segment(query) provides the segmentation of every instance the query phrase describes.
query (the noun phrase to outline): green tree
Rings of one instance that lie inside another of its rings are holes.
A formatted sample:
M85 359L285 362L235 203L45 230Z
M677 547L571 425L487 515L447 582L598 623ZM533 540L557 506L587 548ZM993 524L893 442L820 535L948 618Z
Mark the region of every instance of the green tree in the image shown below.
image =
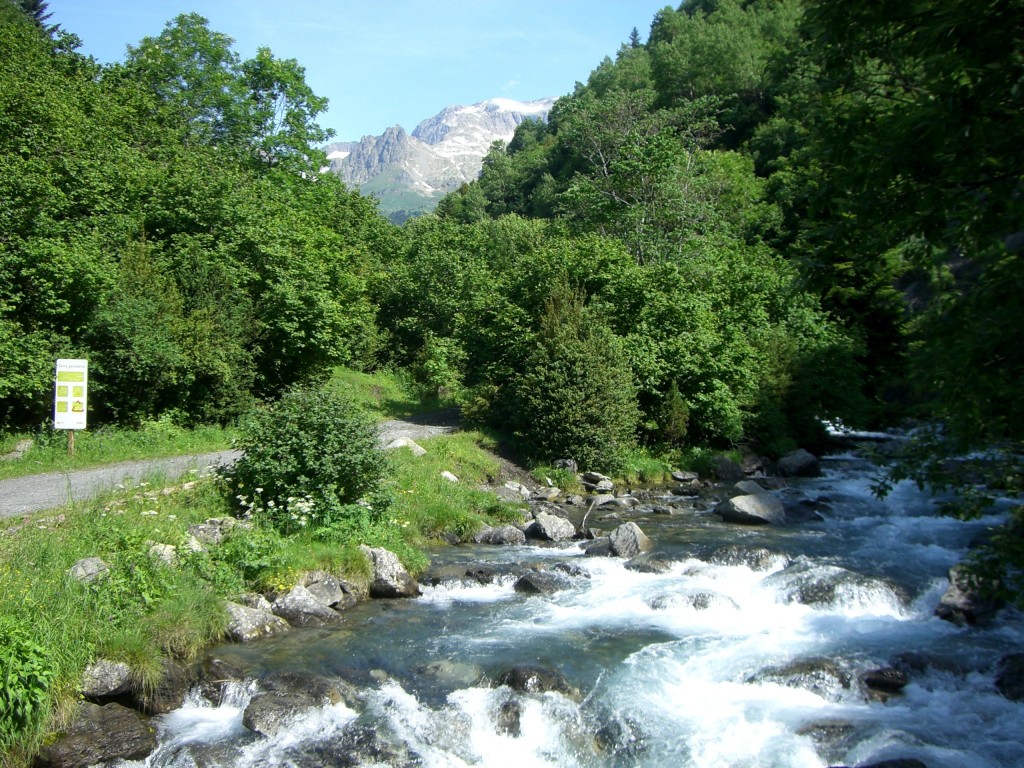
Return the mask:
M614 471L620 468L625 452L634 446L639 415L635 400L635 390L622 342L590 311L585 309L582 298L562 282L554 285L545 306L536 347L526 361L525 369L512 386L512 429L528 456L541 462L570 457L585 469Z

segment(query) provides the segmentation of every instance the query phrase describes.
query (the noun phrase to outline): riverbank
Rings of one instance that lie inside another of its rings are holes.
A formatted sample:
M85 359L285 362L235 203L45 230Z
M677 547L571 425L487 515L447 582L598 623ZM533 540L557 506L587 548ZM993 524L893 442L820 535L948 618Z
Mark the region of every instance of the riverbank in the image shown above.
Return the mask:
M231 519L235 511L215 475L202 479L196 466L175 482L144 480L123 489L112 487L94 498L68 506L9 520L0 536L0 630L4 635L5 662L31 662L48 673L7 690L8 698L26 714L7 717L0 730L7 765L25 765L48 730L65 727L81 689L83 671L98 657L127 665L135 682L143 687L157 682L166 659L191 662L201 650L224 635L228 620L223 601L254 592L267 592L295 585L303 573L321 570L358 584L366 581L365 558L356 550L359 543L397 551L414 571L427 563L418 549L426 542L514 516L493 494L478 489L501 476L501 461L483 447L488 441L477 433L450 434L453 425L391 421L381 426L381 444L420 438L392 449L391 503L388 520L365 519L349 531L348 541L322 541L307 535L284 537L262 528L239 526L216 547L195 547L193 531L212 518ZM73 581L69 575L76 563L96 559L105 563L104 576L92 582ZM444 471L460 477L459 484L440 477Z
M1024 755L1015 727L1022 705L1007 674L1024 632L1022 616L1012 609L959 624L935 616L949 569L996 518L967 522L937 516L932 498L905 482L885 501L873 498L868 484L876 468L852 452L826 460L821 478L750 477L733 484L713 484L681 472L669 487L639 491L593 475L578 479L595 487L582 495L535 491L528 522L478 531L476 541L434 549L434 565L419 575L418 600L368 600L341 609L341 624L293 630L257 642L216 645L204 652L192 693L179 709L145 722L160 736L147 764L156 768L186 764L221 766L360 764L492 765L571 766L706 766L754 764L779 768L882 765L886 759L932 768L1015 765ZM761 525L728 523L725 504L754 494L780 502L785 518ZM572 539L581 527L597 539ZM950 711L978 713L971 717L949 717Z

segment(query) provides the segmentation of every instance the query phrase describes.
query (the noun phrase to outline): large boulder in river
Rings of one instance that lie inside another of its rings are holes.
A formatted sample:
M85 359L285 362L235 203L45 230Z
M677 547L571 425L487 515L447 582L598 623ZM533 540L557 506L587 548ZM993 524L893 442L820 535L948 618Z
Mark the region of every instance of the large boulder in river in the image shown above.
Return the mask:
M402 598L419 596L420 592L419 586L401 563L395 554L383 548L372 548L362 544L359 549L367 558L371 564L372 572L369 588L370 596L376 598Z
M228 638L235 642L244 643L270 636L290 630L290 625L285 619L276 615L269 610L263 610L252 608L228 601L225 605L229 618L226 634Z
M993 617L1001 605L998 601L984 596L979 582L962 564L949 569L949 586L941 598L935 612L940 618L958 624L970 624L985 623Z
M552 571L530 571L518 579L514 586L514 591L518 593L531 594L550 595L567 588L571 585L569 578L564 574Z
M611 534L609 538L610 551L613 556L633 558L640 554L649 550L654 546L650 538L646 536L636 523L628 522L616 528Z
M67 732L60 735L55 741L41 749L34 764L42 768L81 768L123 760L145 760L157 747L155 732L134 710L115 703L102 706L82 701Z
M774 495L767 493L755 493L737 496L719 503L713 510L727 522L749 525L780 524L787 522L783 505Z
M836 702L849 698L852 691L853 676L837 662L831 659L818 657L801 659L779 666L774 666L763 669L746 681L750 683L775 683L789 687L807 690L829 701Z
M577 700L580 696L580 691L572 685L565 677L555 670L537 666L523 665L511 668L502 674L498 679L499 685L505 685L513 690L525 693L543 693L553 691Z
M357 603L357 598L345 589L346 585L331 573L321 570L316 570L303 574L298 583L304 586L314 598L324 605L338 611L342 611L352 607Z
M536 515L533 523L526 532L528 537L548 541L566 541L572 539L575 534L575 526L568 520L559 516L539 511Z
M820 464L818 458L804 449L798 449L780 458L777 463L777 472L784 477L815 477L820 475Z
M306 588L297 585L288 592L275 599L272 605L272 610L275 615L280 617L293 627L322 627L340 624L345 620L338 612L322 603Z
M195 680L193 669L170 659L163 659L161 673L155 685L133 690L134 706L143 713L151 715L164 714L181 707L188 692Z
M310 711L320 707L319 702L311 696L301 693L259 693L253 696L243 712L242 724L247 729L265 736L272 737L296 723L301 717Z
M480 531L473 539L476 543L500 546L519 545L525 544L526 540L526 535L521 529L511 525L506 525L498 527L487 527Z

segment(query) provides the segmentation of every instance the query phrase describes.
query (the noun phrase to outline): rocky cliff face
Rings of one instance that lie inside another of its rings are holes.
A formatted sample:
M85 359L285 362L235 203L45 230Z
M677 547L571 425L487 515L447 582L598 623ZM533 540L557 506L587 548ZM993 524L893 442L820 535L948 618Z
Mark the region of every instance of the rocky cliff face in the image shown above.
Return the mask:
M510 141L516 128L525 118L545 120L555 98L527 102L499 99L488 100L474 105L447 107L436 115L421 122L410 135L400 126L393 126L379 136L365 136L358 142L341 142L325 146L332 172L337 173L344 181L380 198L382 213L403 216L432 210L443 195L478 177L484 155L495 140Z

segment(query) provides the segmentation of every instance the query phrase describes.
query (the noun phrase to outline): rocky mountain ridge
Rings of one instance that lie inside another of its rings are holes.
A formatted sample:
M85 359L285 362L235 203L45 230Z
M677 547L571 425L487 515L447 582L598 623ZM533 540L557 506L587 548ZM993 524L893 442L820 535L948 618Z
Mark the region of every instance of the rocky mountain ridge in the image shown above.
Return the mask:
M483 158L494 141L510 141L517 126L526 119L545 120L556 99L549 98L525 102L498 98L466 106L451 106L419 123L410 135L399 124L389 128L380 136L365 136L357 142L336 142L325 147L331 171L339 175L345 182L379 198L381 211L399 221L414 215L432 210L444 195L479 176Z

